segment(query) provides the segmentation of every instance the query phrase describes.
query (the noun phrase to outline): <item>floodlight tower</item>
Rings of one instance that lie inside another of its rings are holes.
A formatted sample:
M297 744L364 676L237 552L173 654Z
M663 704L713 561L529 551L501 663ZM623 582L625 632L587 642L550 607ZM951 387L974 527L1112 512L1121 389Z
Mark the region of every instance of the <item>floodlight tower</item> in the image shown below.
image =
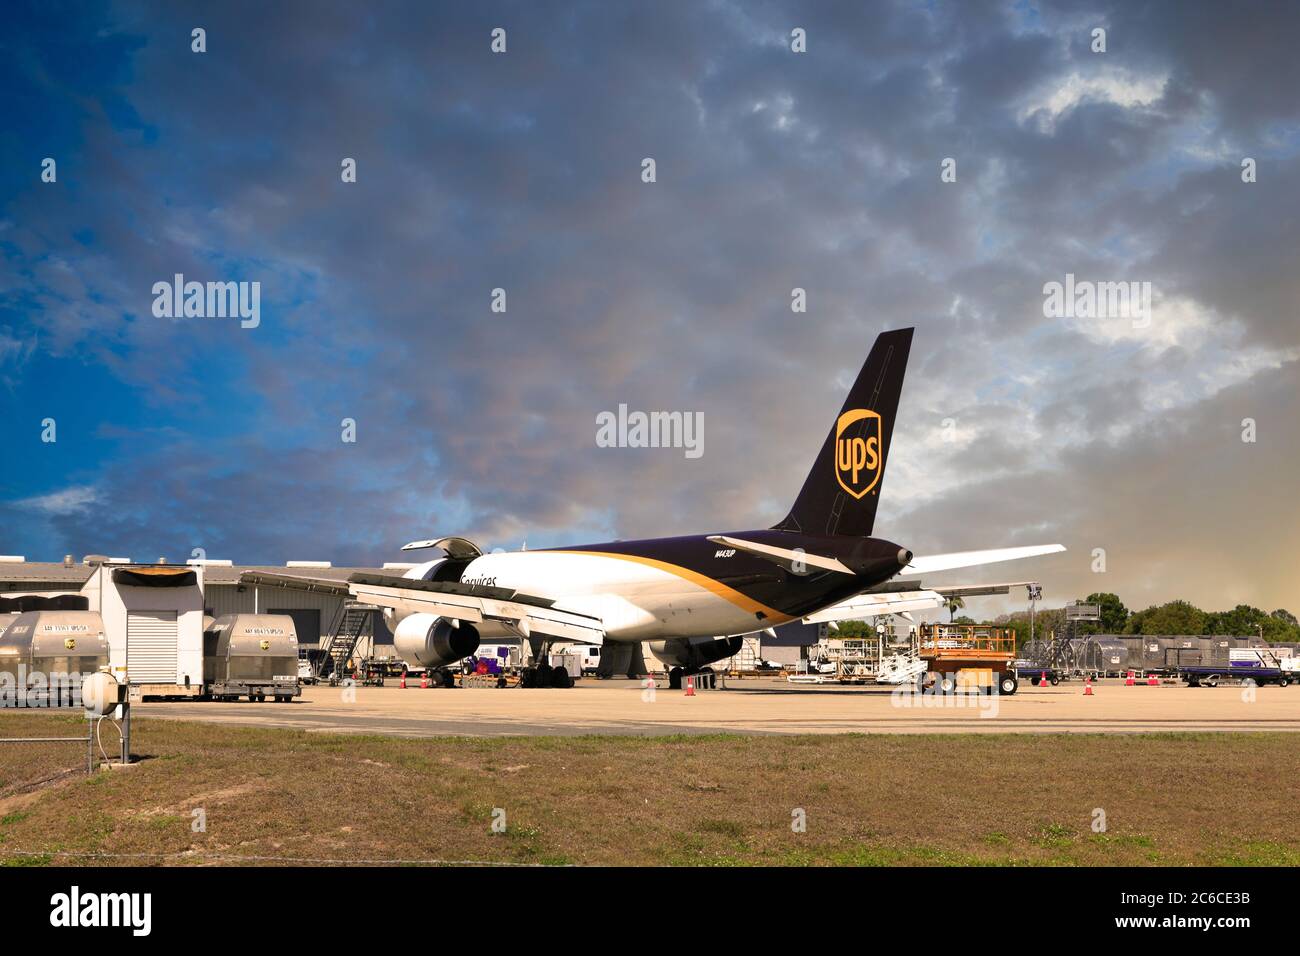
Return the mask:
M1033 643L1035 635L1035 617L1036 603L1041 600L1042 592L1041 585L1036 582L1030 582L1027 587L1030 606L1031 624L1030 643Z

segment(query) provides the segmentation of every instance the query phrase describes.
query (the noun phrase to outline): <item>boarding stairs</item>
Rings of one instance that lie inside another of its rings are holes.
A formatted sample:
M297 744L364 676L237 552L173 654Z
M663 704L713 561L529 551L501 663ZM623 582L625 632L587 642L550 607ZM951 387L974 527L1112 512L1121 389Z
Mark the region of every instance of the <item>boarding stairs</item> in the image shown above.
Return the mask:
M377 610L374 606L346 599L336 614L328 634L324 636L315 665L315 675L317 679L330 675L343 677L346 664L351 659L361 639L368 634L373 636L373 616Z
M901 685L915 682L927 669L927 662L914 652L910 651L886 656L882 659L875 678L877 683Z

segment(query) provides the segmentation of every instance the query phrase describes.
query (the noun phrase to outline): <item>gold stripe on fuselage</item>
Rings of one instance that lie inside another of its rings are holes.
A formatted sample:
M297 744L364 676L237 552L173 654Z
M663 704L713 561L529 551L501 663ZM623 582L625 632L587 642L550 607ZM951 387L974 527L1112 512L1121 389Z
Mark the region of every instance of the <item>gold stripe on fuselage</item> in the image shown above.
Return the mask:
M591 555L626 560L666 572L702 587L745 611L754 614L762 613L764 617L763 625L768 626L786 623L797 618L754 600L741 592L705 575L687 568L657 559L624 553L597 551L554 549L549 553L563 553L579 555Z

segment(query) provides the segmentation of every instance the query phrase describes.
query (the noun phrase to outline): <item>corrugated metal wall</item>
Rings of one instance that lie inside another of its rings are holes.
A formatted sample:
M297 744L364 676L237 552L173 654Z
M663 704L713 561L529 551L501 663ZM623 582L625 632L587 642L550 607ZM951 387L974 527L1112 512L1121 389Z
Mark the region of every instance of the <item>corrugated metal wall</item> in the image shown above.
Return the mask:
M277 588L263 585L257 587L256 609L268 614L270 608L285 609L319 609L322 630L329 628L342 603L342 596L319 592L312 592L291 588ZM214 617L237 613L253 613L255 609L254 587L248 586L241 592L237 585L223 585L209 584L205 590L205 606L210 609ZM316 647L315 642L300 635L301 645L306 648Z

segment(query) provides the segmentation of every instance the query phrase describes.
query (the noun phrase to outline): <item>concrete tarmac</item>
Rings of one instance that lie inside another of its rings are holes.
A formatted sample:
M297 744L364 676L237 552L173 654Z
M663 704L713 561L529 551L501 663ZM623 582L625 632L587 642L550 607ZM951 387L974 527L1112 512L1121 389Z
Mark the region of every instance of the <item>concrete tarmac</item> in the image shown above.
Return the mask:
M1125 687L1122 680L1099 681L1090 697L1078 681L1045 688L1023 686L1014 696L993 698L916 696L880 686L795 686L776 678L730 679L725 690L699 691L691 698L660 685L651 692L635 681L586 678L571 689L471 688L435 689L309 687L293 704L149 701L135 706L136 717L212 721L241 725L412 737L612 734L981 733L1220 731L1300 731L1300 687L1259 687L1251 694L1241 687L1193 688L1177 685Z

